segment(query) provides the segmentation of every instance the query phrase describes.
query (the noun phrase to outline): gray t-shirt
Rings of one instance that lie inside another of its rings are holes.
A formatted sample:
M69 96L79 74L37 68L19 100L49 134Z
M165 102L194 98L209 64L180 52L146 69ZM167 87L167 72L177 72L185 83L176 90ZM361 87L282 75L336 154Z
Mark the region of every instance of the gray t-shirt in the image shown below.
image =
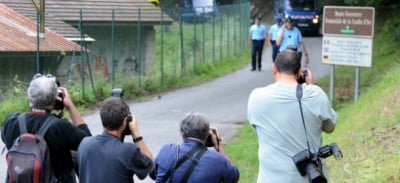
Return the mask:
M301 100L304 117L307 133L307 138L303 124L298 101L296 97L296 86L291 86L278 83L274 83L265 87L254 89L250 95L248 102L248 120L255 130L258 136L259 147L258 154L260 163L259 168L258 183L281 183L294 182L299 183L304 182L308 182L307 176L301 176L298 171L292 159L295 154L307 149L307 139L310 143L311 152L316 152L322 145L321 131L329 131L333 129L335 125L337 116L335 111L331 108L331 104L323 90L319 86L302 84L303 92L303 96Z

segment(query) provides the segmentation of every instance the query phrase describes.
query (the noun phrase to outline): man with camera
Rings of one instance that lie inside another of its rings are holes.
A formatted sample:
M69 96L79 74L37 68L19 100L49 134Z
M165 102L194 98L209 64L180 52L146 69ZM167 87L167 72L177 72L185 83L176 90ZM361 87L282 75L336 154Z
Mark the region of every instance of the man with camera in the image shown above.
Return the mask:
M335 127L337 116L336 112L332 109L331 104L323 90L319 87L313 84L311 71L302 72L300 59L296 51L289 50L284 50L279 53L273 66L273 74L275 82L267 86L254 89L251 93L248 100L248 119L255 131L258 137L259 147L258 153L259 159L259 171L257 183L276 183L297 182L295 183L309 182L314 174L307 176L303 172L312 173L320 172L311 172L311 168L318 167L310 165L316 165L324 171L326 171L323 159L308 159L312 153L317 154L321 150L322 142L321 132L332 133ZM305 82L301 84L297 82L300 77L305 77ZM332 147L325 148L330 152L337 151ZM298 153L305 151L306 157L299 156ZM299 162L307 165L298 165ZM321 171L321 179L323 175Z
M75 166L72 158L71 151L76 151L82 139L86 136L92 135L69 95L67 89L59 86L58 80L52 75L46 75L36 74L30 83L27 92L29 101L30 111L24 114L27 132L36 134L43 125L48 117L49 119L53 110L60 110L62 111L65 106L70 115L72 123L65 119L61 119L62 115L56 116L59 117L48 121L50 123L47 131L44 136L46 142L49 150L51 167L54 174L53 182L62 183L68 183L75 182L75 175L73 170ZM19 119L20 113L11 113L5 118L2 133L2 139L9 151L12 146L14 141L20 134Z
M80 175L79 177L80 183L108 183L112 182L125 183L129 183L133 182L133 176L136 175L140 179L144 179L153 168L152 154L145 143L137 126L137 122L135 116L130 111L129 107L123 99L119 97L111 97L103 101L100 110L100 115L104 131L102 134L84 139L78 149L78 162ZM124 143L123 140L126 135L130 135L133 139L133 143Z
M279 51L282 51L289 48L292 49L296 50L299 55L301 61L302 59L303 54L305 59L305 64L309 64L309 59L307 51L303 41L302 35L300 31L297 27L294 26L294 23L291 17L286 17L288 18L284 19L284 23L281 28L279 34L279 35L276 41L277 46L279 46Z
M155 160L155 169L151 176L158 183L177 183L181 182L202 183L221 183L219 182L231 183L238 182L239 176L238 168L235 166L226 153L220 139L219 131L215 129L210 130L209 125L209 121L203 114L197 113L189 113L185 115L180 124L180 131L183 138L183 143L179 145L177 144L165 144L160 150ZM206 149L208 147L214 147L215 151Z

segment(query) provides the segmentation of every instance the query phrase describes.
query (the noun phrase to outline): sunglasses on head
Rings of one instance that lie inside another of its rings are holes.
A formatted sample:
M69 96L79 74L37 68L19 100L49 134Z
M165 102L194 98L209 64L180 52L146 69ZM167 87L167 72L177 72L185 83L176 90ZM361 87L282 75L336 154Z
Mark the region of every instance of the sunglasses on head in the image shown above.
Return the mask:
M36 73L33 77L33 79L36 79L41 77L54 78L56 77L50 74L43 75L40 73Z
M60 82L59 81L54 75L50 74L42 75L44 74L38 73L34 75L33 78L34 79L41 78L39 77L44 77L54 79L54 80L59 88L60 85Z

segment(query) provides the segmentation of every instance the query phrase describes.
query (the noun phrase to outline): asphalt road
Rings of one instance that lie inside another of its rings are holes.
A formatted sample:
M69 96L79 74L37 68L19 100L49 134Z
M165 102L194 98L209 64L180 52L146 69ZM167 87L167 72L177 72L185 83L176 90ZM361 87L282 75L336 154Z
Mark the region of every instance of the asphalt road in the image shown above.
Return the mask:
M182 116L188 112L194 111L206 114L212 121L211 126L220 130L224 144L228 142L234 138L237 131L247 120L247 100L250 93L255 87L262 87L273 82L271 54L271 47L264 48L262 67L262 71L250 72L250 65L240 70L206 83L196 86L177 90L161 94L161 99L157 98L143 102L137 103L134 100L129 103L132 113L136 116L139 128L143 136L146 143L155 156L163 144L170 143L180 143L182 140L179 133L179 122ZM310 63L307 67L312 70L315 80L330 73L330 66L321 63L321 37L307 37L304 41L310 57ZM103 132L98 110L91 114L83 117L91 130L94 136ZM0 156L0 182L5 177L6 171L5 153ZM150 179L146 179L142 181L136 179L135 182L152 182ZM0 144L1 149L5 144Z

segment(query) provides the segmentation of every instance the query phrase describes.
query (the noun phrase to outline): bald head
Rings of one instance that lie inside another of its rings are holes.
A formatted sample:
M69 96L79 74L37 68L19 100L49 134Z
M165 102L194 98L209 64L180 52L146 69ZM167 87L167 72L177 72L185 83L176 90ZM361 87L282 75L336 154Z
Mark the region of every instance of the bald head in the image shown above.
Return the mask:
M287 49L283 51L282 51L278 54L275 62L275 66L278 72L283 73L294 75L297 75L301 66L301 63L299 55L295 51Z
M42 76L32 80L29 85L28 91L28 96L30 104L30 107L33 107L39 109L50 109L53 105L57 95L57 85L54 77L52 78Z

